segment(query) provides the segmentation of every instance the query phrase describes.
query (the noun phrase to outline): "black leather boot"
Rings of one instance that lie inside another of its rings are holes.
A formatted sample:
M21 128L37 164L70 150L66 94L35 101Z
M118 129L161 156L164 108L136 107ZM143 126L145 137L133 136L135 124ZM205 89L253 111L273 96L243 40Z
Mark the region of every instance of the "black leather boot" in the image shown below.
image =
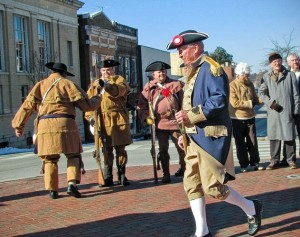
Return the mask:
M161 182L164 184L172 182L171 181L169 167L169 161L170 159L169 154L162 154L161 152L161 164L163 172L163 177Z
M182 166L176 171L175 176L180 177L180 176L184 176L185 167L182 167Z
M126 167L124 166L118 166L118 184L121 185L125 186L130 185L130 183L125 175L126 169Z
M113 180L113 176L112 171L113 167L111 166L105 166L104 169L104 181L105 181L104 185L99 185L99 187L110 187L114 185Z
M52 191L51 189L50 194L50 198L53 199L57 199L58 197L58 192L56 191Z

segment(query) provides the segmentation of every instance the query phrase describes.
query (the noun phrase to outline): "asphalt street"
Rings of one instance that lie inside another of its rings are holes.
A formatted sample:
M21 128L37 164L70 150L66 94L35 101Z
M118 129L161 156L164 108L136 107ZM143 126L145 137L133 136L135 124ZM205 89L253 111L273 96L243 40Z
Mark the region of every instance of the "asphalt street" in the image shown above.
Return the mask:
M30 152L24 153L2 155L0 158L0 182L40 176L40 169L41 161L34 153ZM133 144L129 145L126 149L128 153L128 166L139 166L152 165L152 160L150 152L151 144L151 139L147 140L134 140ZM266 110L264 106L256 107L257 118L256 119L257 131L259 139L259 147L261 159L264 161L268 161L269 153L269 144L265 137L266 135ZM92 154L94 148L94 144L84 144L84 151L82 155L86 170L92 170L97 168L96 162ZM170 150L171 164L178 164L178 156L174 144L170 140ZM59 164L59 173L66 173L66 158L62 154ZM235 164L238 165L235 153L235 148L233 146ZM156 146L156 152L158 152L158 146ZM234 146L234 140L232 145Z

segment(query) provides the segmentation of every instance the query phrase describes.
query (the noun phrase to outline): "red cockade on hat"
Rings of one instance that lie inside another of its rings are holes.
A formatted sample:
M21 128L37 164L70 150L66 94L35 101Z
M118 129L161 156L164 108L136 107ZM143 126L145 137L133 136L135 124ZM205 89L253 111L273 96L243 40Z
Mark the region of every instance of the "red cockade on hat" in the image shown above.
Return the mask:
M183 37L181 35L177 35L175 36L174 36L172 41L175 46L178 46L182 44L183 42Z

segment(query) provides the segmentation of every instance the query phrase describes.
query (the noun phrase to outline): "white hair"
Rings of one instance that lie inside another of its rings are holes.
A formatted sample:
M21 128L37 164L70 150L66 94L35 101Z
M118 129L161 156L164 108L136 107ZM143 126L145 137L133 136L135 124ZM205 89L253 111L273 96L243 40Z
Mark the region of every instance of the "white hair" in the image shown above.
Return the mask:
M237 64L235 68L235 74L238 75L250 74L250 67L247 63L241 62Z
M287 62L289 62L290 61L292 57L297 57L295 58L299 59L299 57L296 53L292 53L288 55L287 58Z

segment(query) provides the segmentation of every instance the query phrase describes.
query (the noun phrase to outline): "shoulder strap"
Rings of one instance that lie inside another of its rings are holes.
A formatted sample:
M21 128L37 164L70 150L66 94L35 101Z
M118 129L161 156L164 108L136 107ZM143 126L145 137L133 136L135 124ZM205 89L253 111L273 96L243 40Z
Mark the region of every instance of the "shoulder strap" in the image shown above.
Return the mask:
M222 68L219 64L210 57L209 56L205 56L204 60L210 64L210 68L211 74L212 74L216 77L218 77L222 75L224 73Z
M59 82L62 78L59 78L55 80L49 87L43 96L41 103L41 104L38 111L37 118L38 118L41 108L46 97L49 91L53 88L55 84Z

